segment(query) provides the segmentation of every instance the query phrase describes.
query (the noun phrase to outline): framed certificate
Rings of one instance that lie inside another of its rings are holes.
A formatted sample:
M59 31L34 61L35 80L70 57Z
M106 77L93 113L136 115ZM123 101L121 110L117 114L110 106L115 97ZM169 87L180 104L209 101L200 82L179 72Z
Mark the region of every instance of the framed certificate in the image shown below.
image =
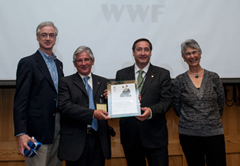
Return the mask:
M126 81L112 82L108 83L108 87L107 85L108 91L108 109L109 117L114 118L123 117L127 117L141 115L139 97L138 99L138 94L139 94L135 80L131 81Z

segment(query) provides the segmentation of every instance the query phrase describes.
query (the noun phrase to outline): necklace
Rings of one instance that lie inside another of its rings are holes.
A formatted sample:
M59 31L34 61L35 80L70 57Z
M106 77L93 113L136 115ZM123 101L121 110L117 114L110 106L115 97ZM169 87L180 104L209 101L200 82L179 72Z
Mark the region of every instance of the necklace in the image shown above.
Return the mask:
M193 73L189 70L190 73L196 76L194 77L197 78L199 77L199 73L200 75L204 70L205 69L201 69L203 70L198 73Z

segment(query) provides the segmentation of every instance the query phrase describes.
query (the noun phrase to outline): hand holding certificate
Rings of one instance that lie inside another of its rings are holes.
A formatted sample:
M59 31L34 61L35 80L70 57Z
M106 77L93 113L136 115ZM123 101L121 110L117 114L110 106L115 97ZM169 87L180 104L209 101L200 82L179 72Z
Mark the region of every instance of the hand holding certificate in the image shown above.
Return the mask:
M140 103L138 97L138 91L136 87L135 81L122 81L120 82L110 82L108 85L108 109L109 117L113 118L122 117L127 117L141 115L140 107Z

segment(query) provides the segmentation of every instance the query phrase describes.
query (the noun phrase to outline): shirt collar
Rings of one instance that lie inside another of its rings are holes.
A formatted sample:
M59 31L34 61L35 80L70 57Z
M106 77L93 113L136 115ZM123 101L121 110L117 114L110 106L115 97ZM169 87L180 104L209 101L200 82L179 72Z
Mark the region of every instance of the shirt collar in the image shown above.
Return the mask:
M148 70L150 65L150 62L141 70L145 71L143 72L146 73L147 73ZM135 74L139 72L139 69L140 71L141 69L140 69L139 68L135 63L134 67L135 71Z
M88 77L83 75L82 75L79 73L78 73L81 78L84 79L86 77ZM89 80L93 79L92 78L92 74L91 72L88 76L89 76Z
M45 53L39 49L38 50L44 59L49 60L49 59L54 60L56 59L56 55L53 53L52 52L52 56L50 56Z

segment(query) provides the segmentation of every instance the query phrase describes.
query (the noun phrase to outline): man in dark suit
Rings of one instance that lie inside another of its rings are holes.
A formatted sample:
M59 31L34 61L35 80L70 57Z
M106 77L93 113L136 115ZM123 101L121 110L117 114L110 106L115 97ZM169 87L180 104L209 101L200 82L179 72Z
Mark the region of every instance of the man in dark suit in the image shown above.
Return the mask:
M14 102L14 119L15 135L18 139L19 150L21 154L24 154L24 148L30 150L27 144L29 141L36 142L32 137L43 144L39 150L37 155L32 158L30 157L25 157L25 162L27 166L61 166L62 162L57 157L57 149L59 141L60 132L59 115L57 112L57 104L58 82L59 78L63 76L63 66L62 62L58 60L52 51L55 44L58 31L54 24L51 22L43 22L37 26L36 34L39 44L39 48L36 53L20 60L17 71L16 88L16 92Z
M139 90L141 95L141 107L142 115L134 117L120 118L120 135L121 141L124 151L128 165L129 166L146 166L145 156L147 158L149 166L168 166L168 151L167 147L168 143L168 137L165 114L171 107L171 100L172 96L171 87L171 80L169 72L165 69L152 65L150 61L152 46L151 42L148 40L143 38L135 41L132 48L135 61L134 65L123 69L118 71L116 75L116 81L130 80L134 80L138 81Z
M91 69L95 62L93 54L89 47L81 46L74 52L73 59L73 63L77 70L77 73L60 79L59 86L59 109L61 116L61 134L58 154L58 158L66 160L66 166L104 166L105 160L111 158L110 136L108 130L109 129L107 121L109 119L108 114L106 111L97 108L99 103L107 103L103 96L104 89L106 89L108 80L104 78L91 73Z

